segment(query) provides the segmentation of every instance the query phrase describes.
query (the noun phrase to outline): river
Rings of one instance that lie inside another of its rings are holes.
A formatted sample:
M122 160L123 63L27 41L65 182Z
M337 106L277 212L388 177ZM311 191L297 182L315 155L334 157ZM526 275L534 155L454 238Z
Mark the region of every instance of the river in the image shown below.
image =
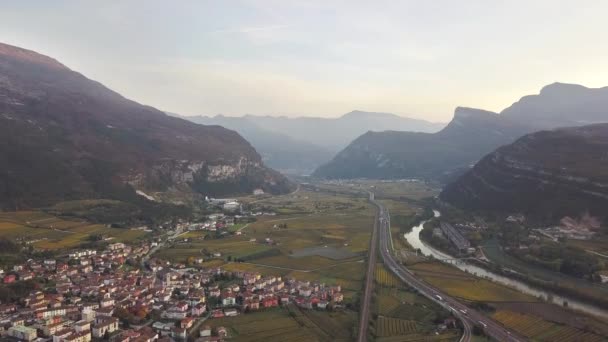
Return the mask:
M554 304L560 305L567 300L569 308L607 319L608 319L608 311L599 307L587 304L575 299L537 288L529 285L521 281L504 276L485 269L462 260L455 261L453 257L426 244L421 240L419 235L424 225L427 221L423 221L417 226L413 227L409 233L404 234L405 238L414 249L419 249L422 254L426 256L431 256L442 261L453 265L461 270L493 281L510 287L516 289L521 292L538 297L541 296L545 298L552 296ZM439 217L441 212L434 210L435 217Z

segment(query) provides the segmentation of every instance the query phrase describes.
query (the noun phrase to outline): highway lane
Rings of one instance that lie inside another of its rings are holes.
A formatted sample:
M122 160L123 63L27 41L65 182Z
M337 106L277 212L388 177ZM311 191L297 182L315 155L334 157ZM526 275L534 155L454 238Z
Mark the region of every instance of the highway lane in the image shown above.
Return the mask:
M370 303L373 290L374 273L377 256L377 248L378 244L377 240L378 234L378 230L379 214L376 214L370 244L370 248L368 254L368 266L365 279L365 286L364 293L361 304L358 337L358 342L363 342L367 341L370 313ZM370 192L370 201L374 201L374 195Z
M514 332L509 330L480 312L472 309L423 281L419 279L403 265L396 261L392 253L392 243L390 233L390 215L388 211L380 202L376 201L370 195L370 199L378 208L378 221L376 225L378 229L380 252L385 265L396 275L405 282L417 290L426 297L432 300L451 312L463 323L464 329L464 333L460 341L471 341L471 330L474 325L482 327L487 335L499 341L509 341L518 342L527 340L519 336Z

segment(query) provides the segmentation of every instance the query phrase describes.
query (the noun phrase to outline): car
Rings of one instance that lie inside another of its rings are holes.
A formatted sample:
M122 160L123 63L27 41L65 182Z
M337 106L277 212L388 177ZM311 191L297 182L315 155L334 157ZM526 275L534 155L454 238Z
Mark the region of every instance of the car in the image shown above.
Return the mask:
M435 296L438 300L443 301L443 298L437 294L435 294Z
M462 309L459 311L465 315L467 315L468 311L464 309Z
M477 321L485 328L487 328L487 324L486 323L482 321Z

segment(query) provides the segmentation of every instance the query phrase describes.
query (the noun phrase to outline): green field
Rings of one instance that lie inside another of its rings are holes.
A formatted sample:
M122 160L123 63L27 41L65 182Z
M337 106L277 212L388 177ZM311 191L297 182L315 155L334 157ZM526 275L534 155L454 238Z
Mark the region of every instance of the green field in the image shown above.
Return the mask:
M0 233L2 237L15 240L29 241L36 249L45 249L52 250L74 248L88 241L90 235L101 235L109 242L129 242L134 241L147 235L143 230L138 230L118 228L112 228L99 224L92 224L83 220L75 219L66 219L54 216L38 211L22 211L20 212L4 212L0 213Z
M576 341L582 341L597 342L606 340L601 336L571 327L547 321L537 316L519 313L506 310L499 310L491 316L496 320L526 337L536 341L553 341L557 342Z
M409 267L417 275L432 285L440 289L451 296L461 298L470 301L499 302L501 301L512 302L534 302L539 300L535 297L524 294L518 291L502 285L494 283L488 280L479 278L473 275L463 272L456 268L436 261L418 263Z
M354 331L352 327L356 320L356 314L349 312L325 312L306 310L300 310L294 307L288 308L279 308L241 315L236 317L229 317L218 319L211 319L204 323L213 327L223 326L228 329L230 340L237 341L320 341L352 341Z
M373 334L377 340L388 341L415 341L438 340L457 340L459 334L457 330L449 330L435 336L435 321L448 317L448 313L434 303L414 292L391 273L380 263L376 269L375 279L376 283L373 301L376 318L373 323Z

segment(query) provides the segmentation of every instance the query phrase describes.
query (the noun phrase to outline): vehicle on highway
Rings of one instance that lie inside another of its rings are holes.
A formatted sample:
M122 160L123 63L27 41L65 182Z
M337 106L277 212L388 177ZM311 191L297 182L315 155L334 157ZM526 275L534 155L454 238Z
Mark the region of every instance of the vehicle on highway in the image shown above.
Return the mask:
M443 301L443 298L437 294L435 294L435 296L438 300Z
M464 309L462 309L459 311L465 315L467 315L468 311Z
M479 321L480 324L485 328L487 328L487 324L482 321Z

